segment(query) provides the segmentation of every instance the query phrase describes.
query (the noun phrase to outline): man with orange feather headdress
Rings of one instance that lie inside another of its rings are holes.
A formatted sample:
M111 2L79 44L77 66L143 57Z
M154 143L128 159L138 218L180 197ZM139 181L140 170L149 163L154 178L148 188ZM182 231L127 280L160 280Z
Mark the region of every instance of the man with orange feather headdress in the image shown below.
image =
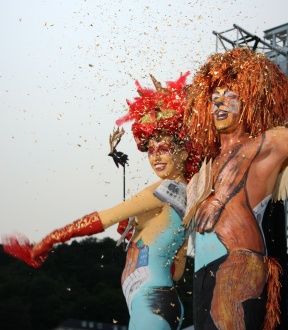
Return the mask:
M278 262L266 255L267 251L261 225L262 218L268 201L287 198L287 187L288 129L284 127L288 116L288 79L277 66L264 56L246 48L238 48L227 52L211 56L195 75L190 90L190 103L186 110L189 132L195 148L201 148L204 156L213 160L212 164L205 161L199 173L206 173L202 179L201 187L205 187L204 181L209 182L204 201L200 202L189 199L189 190L201 189L200 185L188 188L187 202L188 206L184 222L186 226L192 221L195 226L195 270L194 293L194 315L195 329L243 330L248 329L275 329L280 317L279 305L278 301L280 286L278 277L282 270ZM199 196L205 192L199 191Z

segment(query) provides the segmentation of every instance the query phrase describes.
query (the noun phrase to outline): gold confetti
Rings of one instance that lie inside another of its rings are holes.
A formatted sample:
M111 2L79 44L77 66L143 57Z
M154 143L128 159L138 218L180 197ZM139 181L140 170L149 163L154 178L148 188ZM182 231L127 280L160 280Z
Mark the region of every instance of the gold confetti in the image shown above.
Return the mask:
M159 314L160 313L160 309L156 309L152 311L156 314Z

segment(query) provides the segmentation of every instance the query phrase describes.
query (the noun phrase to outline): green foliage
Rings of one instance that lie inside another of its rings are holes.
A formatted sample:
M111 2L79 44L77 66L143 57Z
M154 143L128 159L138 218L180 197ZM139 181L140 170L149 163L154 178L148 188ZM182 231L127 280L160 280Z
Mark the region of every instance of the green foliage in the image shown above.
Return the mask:
M57 246L51 253L44 265L38 269L34 269L22 262L7 255L0 248L0 296L5 298L0 300L0 329L10 330L50 330L57 325L70 318L91 320L110 323L117 319L118 324L128 325L129 317L125 299L122 292L120 281L125 262L126 254L121 247L116 249L116 242L109 238L98 240L94 238L88 238L79 242L74 240L70 245L65 244ZM185 311L184 327L192 324L192 273L193 265L189 259L183 279L177 283L177 289L183 303Z

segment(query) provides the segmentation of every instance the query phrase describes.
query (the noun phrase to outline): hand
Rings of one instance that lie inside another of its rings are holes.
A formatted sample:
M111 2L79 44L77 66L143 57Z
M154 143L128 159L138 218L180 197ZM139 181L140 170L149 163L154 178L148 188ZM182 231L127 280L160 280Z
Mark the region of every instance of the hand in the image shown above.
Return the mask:
M43 263L45 259L43 256L35 258L32 255L32 251L33 247L28 238L21 234L15 233L15 234L7 236L2 237L2 243L4 251L12 256L25 262L29 265L35 268L39 267Z
M199 233L210 232L213 230L222 212L224 207L224 203L213 195L213 196L207 198L200 206L195 218L196 220L196 229Z
M42 241L36 244L32 247L31 253L31 257L36 261L38 261L42 263L45 261L48 256L49 251L51 250L51 246L48 246L46 243L45 245L45 240Z
M124 220L118 223L117 232L121 235L123 234L127 227L129 223L129 219L125 219L127 220ZM125 237L128 241L131 239L133 232L133 228L131 228L128 232Z

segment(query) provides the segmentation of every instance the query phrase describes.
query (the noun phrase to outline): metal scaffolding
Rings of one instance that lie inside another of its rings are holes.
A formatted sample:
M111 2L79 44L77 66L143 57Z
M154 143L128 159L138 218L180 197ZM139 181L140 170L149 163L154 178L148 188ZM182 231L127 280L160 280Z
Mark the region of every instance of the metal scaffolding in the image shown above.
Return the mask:
M241 47L245 46L258 52L264 53L266 57L270 59L278 65L284 73L288 76L288 23L271 29L264 31L264 40L257 36L248 32L238 25L234 24L232 29L221 32L212 31L216 36L216 52L221 52L221 46L224 51L228 50L232 48Z

